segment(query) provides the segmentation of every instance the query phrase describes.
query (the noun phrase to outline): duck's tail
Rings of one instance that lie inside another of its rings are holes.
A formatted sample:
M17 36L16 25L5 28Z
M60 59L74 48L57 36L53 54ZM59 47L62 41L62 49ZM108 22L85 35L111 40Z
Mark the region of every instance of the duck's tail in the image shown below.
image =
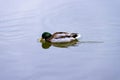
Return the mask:
M81 38L81 34L77 33L72 33L71 36L76 39L80 39Z

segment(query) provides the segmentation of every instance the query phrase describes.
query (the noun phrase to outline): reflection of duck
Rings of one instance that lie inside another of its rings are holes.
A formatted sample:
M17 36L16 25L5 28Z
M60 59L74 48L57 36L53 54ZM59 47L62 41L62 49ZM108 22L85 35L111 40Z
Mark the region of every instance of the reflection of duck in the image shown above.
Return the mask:
M57 32L53 34L53 35L47 32L44 32L42 35L42 37L40 41L42 43L42 47L46 49L50 47L51 45L56 47L65 48L71 46L75 46L73 45L77 44L78 40L81 36L81 35L77 33L73 33L61 32Z
M75 46L78 42L78 40L74 40L70 42L66 42L58 43L53 43L46 41L42 40L40 41L42 44L42 48L47 49L51 47L52 46L62 48L66 48L70 46Z
M44 32L42 35L42 40L44 40L48 42L55 43L68 42L70 42L78 39L82 36L81 35L77 33L73 33L61 32L57 32L53 34L51 34L48 32Z

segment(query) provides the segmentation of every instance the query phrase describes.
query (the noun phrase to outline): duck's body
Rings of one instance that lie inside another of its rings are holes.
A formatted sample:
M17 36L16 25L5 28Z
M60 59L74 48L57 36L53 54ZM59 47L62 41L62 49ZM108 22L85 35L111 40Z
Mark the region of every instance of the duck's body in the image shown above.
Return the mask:
M55 32L55 33L51 35L50 33L46 32L45 31L42 35L42 39L44 39L44 40L52 43L56 43L69 42L79 39L81 36L80 34L76 33L60 32Z

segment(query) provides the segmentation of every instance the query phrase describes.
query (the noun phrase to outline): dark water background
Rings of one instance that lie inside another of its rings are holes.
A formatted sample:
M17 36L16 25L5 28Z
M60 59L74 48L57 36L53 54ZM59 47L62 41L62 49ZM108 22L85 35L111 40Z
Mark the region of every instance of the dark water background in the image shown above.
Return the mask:
M19 0L21 1L15 0L4 0L0 2L0 80L120 80L120 42L119 33L120 35L120 1L118 0L61 0L24 0ZM51 46L49 49L43 49L38 41L43 31L47 31L53 33L59 31L76 32L81 33L82 37L81 41L101 41L105 43L93 43L89 42L81 43L74 47L64 48L59 48Z

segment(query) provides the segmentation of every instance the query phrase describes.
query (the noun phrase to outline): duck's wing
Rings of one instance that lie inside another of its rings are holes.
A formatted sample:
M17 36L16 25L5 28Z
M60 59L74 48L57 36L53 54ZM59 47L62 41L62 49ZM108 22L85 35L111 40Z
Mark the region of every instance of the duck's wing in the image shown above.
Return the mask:
M55 39L62 38L73 38L78 39L82 36L81 35L77 33L73 33L63 32L57 32L53 34L53 38Z
M73 33L61 32L56 32L56 34L55 32L50 40L52 42L70 42L79 38L80 37L77 33Z
M64 32L58 32L54 33L52 37L55 39L63 38L70 37L70 33Z

